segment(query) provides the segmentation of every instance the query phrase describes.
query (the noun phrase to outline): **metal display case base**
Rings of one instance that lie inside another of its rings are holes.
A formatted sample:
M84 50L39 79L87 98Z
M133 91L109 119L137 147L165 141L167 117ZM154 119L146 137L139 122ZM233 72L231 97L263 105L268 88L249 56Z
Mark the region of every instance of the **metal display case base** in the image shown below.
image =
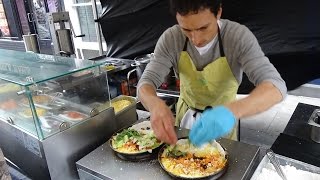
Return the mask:
M5 122L0 120L0 145L7 159L8 159L24 171L33 179L43 179L41 180L49 179L58 180L79 179L75 162L96 148L108 139L115 132L117 127L115 115L113 109L110 108L87 120L68 129L50 137L42 141L40 141L35 137Z

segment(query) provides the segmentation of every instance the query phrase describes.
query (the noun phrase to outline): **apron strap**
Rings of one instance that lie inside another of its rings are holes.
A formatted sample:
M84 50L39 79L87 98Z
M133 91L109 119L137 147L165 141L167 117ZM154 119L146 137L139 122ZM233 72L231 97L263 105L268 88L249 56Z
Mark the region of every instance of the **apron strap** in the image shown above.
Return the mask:
M185 43L183 49L183 51L187 51L188 38L186 37Z
M188 108L197 112L203 113L206 109L212 108L212 106L206 106L205 109L201 110L201 109L194 108L188 105L182 97L180 97L184 104L186 104Z
M219 24L218 27L218 39L219 43L220 55L221 57L225 57L225 55L223 45L221 36L220 31Z

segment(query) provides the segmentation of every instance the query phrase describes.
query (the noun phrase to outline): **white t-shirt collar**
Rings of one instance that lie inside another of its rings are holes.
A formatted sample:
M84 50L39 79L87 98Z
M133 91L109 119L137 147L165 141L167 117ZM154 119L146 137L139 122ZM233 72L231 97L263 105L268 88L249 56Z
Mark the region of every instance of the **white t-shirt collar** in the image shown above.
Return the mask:
M201 55L205 54L210 49L214 43L215 42L217 41L217 34L208 44L202 47L196 47L195 45L195 47L199 53ZM218 25L221 30L222 23L219 19L217 22L218 22Z

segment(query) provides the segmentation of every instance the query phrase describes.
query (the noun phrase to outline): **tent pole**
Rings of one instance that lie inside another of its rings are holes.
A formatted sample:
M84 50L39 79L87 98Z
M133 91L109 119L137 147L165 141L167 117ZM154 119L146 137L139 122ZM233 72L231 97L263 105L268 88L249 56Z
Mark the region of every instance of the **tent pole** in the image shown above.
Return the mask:
M95 27L96 31L97 39L99 47L99 56L102 56L103 54L102 38L101 37L101 28L99 24L99 22L97 22L98 18L98 13L97 9L96 0L91 0L92 4L93 11L93 15L95 23Z

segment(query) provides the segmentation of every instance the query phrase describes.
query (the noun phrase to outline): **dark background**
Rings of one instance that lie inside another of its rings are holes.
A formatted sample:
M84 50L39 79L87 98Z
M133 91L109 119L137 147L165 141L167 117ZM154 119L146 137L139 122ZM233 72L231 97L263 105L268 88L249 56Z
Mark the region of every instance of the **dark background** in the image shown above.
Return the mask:
M320 78L320 24L316 22L320 17L320 1L316 0L308 0L304 1L294 0L285 0L281 1L271 0L266 1L246 0L224 0L222 18L232 20L245 25L254 33L266 55L278 70L285 81L286 81L289 91L303 84L315 79ZM103 8L103 13L99 19L102 29L104 37L108 46L107 56L133 59L136 56L153 52L156 43L161 34L169 27L176 23L175 17L170 14L167 0L101 0ZM238 93L248 93L254 88L245 76Z

